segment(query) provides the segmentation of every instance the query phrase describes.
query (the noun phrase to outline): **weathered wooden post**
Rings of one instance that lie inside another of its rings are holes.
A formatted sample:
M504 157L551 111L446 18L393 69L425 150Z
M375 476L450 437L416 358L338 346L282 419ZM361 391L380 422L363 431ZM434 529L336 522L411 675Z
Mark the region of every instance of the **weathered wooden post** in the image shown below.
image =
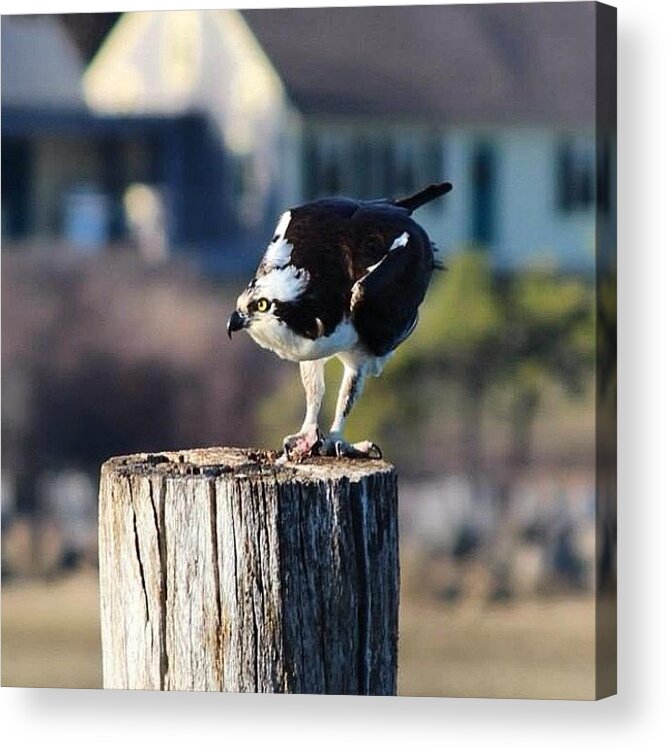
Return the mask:
M150 455L144 454L110 459L101 468L99 542L104 687L111 688L388 695L396 693L399 574L396 476L392 466L382 461L313 459L301 464L276 465L268 455L229 447Z

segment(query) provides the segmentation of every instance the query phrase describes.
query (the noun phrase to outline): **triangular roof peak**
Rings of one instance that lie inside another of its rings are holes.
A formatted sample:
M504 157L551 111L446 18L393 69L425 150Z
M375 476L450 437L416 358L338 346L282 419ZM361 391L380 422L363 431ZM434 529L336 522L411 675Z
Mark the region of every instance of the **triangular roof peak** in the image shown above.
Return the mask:
M86 71L84 82L86 101L95 112L110 114L181 114L189 112L205 112L218 123L233 148L235 140L242 151L244 123L266 119L284 101L284 90L280 79L240 13L233 10L194 10L190 11L150 11L125 13L116 24Z

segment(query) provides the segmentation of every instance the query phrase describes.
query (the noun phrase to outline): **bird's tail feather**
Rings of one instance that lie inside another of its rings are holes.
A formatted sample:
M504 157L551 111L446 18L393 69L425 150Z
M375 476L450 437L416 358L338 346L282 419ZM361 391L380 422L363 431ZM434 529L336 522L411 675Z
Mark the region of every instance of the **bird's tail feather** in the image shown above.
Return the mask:
M432 184L415 194L405 198L394 200L395 205L406 209L411 213L427 203L451 191L453 188L452 182L447 181L437 184Z

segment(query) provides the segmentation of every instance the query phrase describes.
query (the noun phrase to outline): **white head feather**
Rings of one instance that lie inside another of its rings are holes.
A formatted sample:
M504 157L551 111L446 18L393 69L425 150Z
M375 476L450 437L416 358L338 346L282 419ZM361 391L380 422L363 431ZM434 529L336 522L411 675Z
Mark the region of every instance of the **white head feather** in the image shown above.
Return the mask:
M261 264L265 269L278 268L286 265L290 262L293 246L287 241L285 237L287 229L291 220L291 211L283 213L275 229L274 238L269 245L263 258Z
M295 300L305 289L309 281L310 277L307 271L291 266L286 266L279 268L275 268L262 275L257 277L252 293L254 298L266 297L270 300L289 301Z

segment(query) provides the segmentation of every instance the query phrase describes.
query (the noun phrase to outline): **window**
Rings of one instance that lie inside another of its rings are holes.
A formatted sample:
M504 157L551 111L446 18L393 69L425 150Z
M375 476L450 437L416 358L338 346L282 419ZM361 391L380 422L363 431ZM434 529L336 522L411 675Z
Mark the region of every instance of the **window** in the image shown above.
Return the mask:
M304 188L307 199L314 199L326 196L339 195L346 189L343 178L345 155L337 142L325 136L320 136L316 133L309 133L305 141L305 162L303 166L304 172Z
M444 164L443 139L443 135L435 130L425 135L423 152L424 156L423 173L423 180L424 184L431 183L440 183L446 179Z
M305 137L303 147L302 182L305 199L312 199L316 196L318 188L317 184L318 168L318 153L316 136L310 131Z
M414 138L401 136L395 141L396 161L395 175L393 189L393 193L400 196L414 193L419 187L419 155Z
M303 182L306 199L311 199L331 195L346 195L367 199L398 197L410 195L430 183L444 180L442 134L435 130L393 129L365 125L337 132L312 130L306 135L304 147ZM441 206L432 206L431 210L441 210Z
M614 188L613 182L612 153L612 147L608 136L598 137L597 155L596 193L597 205L597 210L604 214L611 213L612 196Z
M557 152L557 204L560 211L571 212L590 209L594 201L595 173L595 162L594 143L592 139L581 137L567 137L560 142Z
M372 135L366 132L362 132L354 138L353 147L353 164L352 169L354 176L354 182L356 186L355 193L356 197L367 199L371 199L376 197L376 178L377 154L376 143L372 140Z
M262 217L263 202L254 154L240 154L233 157L231 170L234 204L237 218L242 225L248 227L257 226Z
M496 229L496 189L497 175L495 147L489 141L480 141L474 146L472 158L472 237L474 242L486 246L494 241Z
M412 194L429 184L443 181L446 177L443 173L443 138L439 132L418 130L404 135L397 136L394 142L393 170L392 179L386 186L386 194L394 196L404 196ZM439 203L428 204L427 210L440 210L443 204Z
M2 232L3 238L23 238L32 228L32 208L31 201L32 179L32 159L33 153L31 145L27 139L21 138L2 137Z

